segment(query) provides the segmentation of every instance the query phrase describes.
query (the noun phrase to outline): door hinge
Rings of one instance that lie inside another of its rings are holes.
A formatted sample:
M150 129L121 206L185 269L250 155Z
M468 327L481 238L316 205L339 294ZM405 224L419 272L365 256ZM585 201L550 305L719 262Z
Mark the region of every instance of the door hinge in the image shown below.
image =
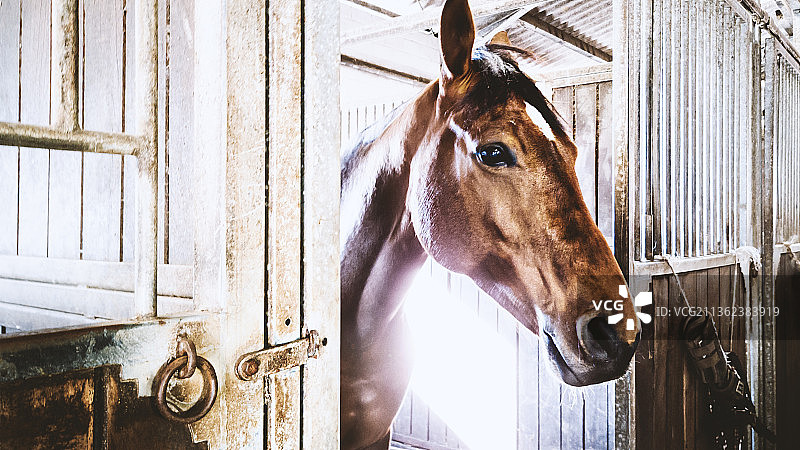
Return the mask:
M310 330L305 337L288 343L245 354L240 357L236 365L236 374L242 381L250 381L258 379L286 370L304 365L310 359L319 357L321 347L325 345L327 339L320 339L317 330Z

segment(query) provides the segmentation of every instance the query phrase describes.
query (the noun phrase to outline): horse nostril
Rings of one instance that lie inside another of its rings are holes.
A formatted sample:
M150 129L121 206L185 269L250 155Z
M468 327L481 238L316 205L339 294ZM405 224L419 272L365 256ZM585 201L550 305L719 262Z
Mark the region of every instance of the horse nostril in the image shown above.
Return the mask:
M607 357L614 358L620 353L622 343L614 327L608 323L608 319L604 315L590 320L587 325L587 337L591 342L591 347L597 347L605 353Z

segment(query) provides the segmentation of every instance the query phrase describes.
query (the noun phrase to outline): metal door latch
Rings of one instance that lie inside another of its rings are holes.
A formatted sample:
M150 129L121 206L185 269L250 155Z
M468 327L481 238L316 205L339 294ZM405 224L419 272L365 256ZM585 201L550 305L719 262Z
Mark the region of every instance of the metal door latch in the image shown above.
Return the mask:
M284 344L245 354L240 357L236 365L236 374L242 381L250 381L306 364L310 358L318 358L322 346L326 345L327 338L320 339L317 330L311 330L304 338Z

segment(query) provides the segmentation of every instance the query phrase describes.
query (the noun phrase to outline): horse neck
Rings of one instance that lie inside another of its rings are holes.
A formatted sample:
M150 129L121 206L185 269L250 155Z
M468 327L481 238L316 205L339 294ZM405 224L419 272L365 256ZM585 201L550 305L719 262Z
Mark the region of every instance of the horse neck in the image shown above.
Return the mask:
M341 250L342 314L343 330L356 330L360 336L368 338L394 318L401 305L403 296L414 275L425 259L425 253L415 235L406 204L410 173L410 163L435 116L438 87L434 82L391 121L374 140L357 145L343 160L342 169L341 229L342 235Z

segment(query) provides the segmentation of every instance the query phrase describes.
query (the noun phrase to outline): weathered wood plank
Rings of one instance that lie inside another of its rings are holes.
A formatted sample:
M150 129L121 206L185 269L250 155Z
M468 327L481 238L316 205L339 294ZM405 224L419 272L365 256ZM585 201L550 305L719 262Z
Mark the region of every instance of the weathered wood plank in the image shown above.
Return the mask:
M410 436L421 440L428 441L428 418L430 411L429 407L420 396L412 391L411 416L411 431Z
M11 332L34 331L95 323L102 321L104 319L95 319L79 314L74 314L22 305L0 302L0 324Z
M641 337L640 343L635 355L635 388L637 404L636 413L636 441L638 446L649 448L655 448L655 436L654 431L657 427L656 418L656 410L662 408L658 406L661 402L657 396L658 386L655 377L654 341L655 336L653 327L644 326ZM667 281L662 277L654 277L652 283L652 292L654 303L658 304L664 303L668 296L668 288ZM659 319L655 319L655 326L658 326Z
M696 444L696 435L695 430L697 415L697 397L698 393L696 375L686 356L685 346L682 341L677 341L682 369L682 388L679 394L683 400L682 416L683 444L683 449L694 449ZM693 306L702 306L706 303L705 292L699 288L705 284L704 272L692 272L680 276L689 304ZM679 333L675 335L679 340L681 335Z
M667 391L669 368L668 358L673 339L670 334L671 318L653 315L653 323L653 362L654 366L653 381L653 397L654 407L652 421L653 421L652 434L653 448L669 444L669 429L668 425L670 409L676 407L669 404ZM653 296L654 306L670 308L676 298L674 276L666 274L666 276L653 279ZM658 439L664 436L668 439Z
M48 199L49 216L48 225L48 257L79 259L81 255L81 202L82 198L81 185L82 155L75 152L59 151L51 151L49 173L51 174L48 188L49 192Z
M37 125L49 125L49 96L44 94L49 92L49 34L40 31L50 29L50 2L24 2L21 11L22 17L20 79L20 122ZM48 182L49 150L42 149L21 148L19 158L19 197L18 254L30 256L47 256Z
M684 422L683 418L684 402L683 394L685 357L680 342L676 339L679 322L679 318L674 314L669 317L668 331L669 335L666 352L666 376L665 403L664 407L667 412L666 423L665 448L682 448L684 440ZM678 285L674 277L669 277L669 307L678 306L683 306ZM680 281L685 285L685 275Z
M4 293L3 301L7 303L84 315L91 318L99 318L121 320L128 319L135 316L133 304L133 293L127 292L73 286L55 285L47 283L0 279L0 289ZM164 307L164 315L172 314L182 311L191 311L193 306L191 300L186 298L159 296L159 307Z
M578 151L575 168L583 198L594 220L597 221L598 214L597 195L597 163L598 159L597 150L597 140L598 88L596 84L578 86L574 88L574 112L575 122L573 126L575 130L575 141Z
M339 381L340 304L339 293L339 214L340 176L339 153L340 138L339 109L339 67L340 59L338 42L330 37L339 35L338 3L305 2L305 21L304 64L307 77L304 81L304 144L308 150L304 157L304 188L307 193L304 202L304 276L303 327L319 330L320 334L328 339L325 353L314 365L304 369L303 391L305 396L303 445L306 450L339 450L338 438L340 427L338 408L340 404Z
M5 1L0 4L0 121L14 122L19 120L20 46L19 40L20 28L20 8L19 1ZM19 150L15 148L0 146L0 205L4 205L4 213L0 215L0 254L17 254L18 182L18 164Z
M269 137L267 145L268 214L267 221L268 274L266 315L267 321L267 345L278 345L300 337L303 272L302 267L303 193L302 176L303 140L302 67L304 62L302 58L303 16L302 3L286 1L272 1L267 6L266 28L270 31L265 55L268 72L267 130ZM269 428L267 432L270 448L300 448L302 399L300 391L301 374L297 370L274 376L269 381L270 394L282 400L269 406L267 420ZM248 193L254 205L260 205L258 188ZM248 6L242 15L257 20L257 11ZM259 96L258 100L249 98L241 107L257 101L259 105L265 100ZM237 94L244 98L252 94L240 89ZM251 144L260 146L261 142L256 141ZM242 46L242 58L246 55Z
M741 275L738 269L738 265L734 266L724 266L719 269L720 278L719 287L719 307L730 307L732 304L733 286ZM730 316L721 314L714 317L723 347L723 348L730 352L732 344L730 331L731 327ZM738 305L742 307L747 305Z
M124 89L122 130L130 133L135 127L135 113L136 97L134 75L135 77L135 9L129 0L124 0L123 16L124 24L122 37L124 62L123 67L123 78L122 88ZM136 158L132 156L123 156L121 164L121 191L122 227L121 231L122 249L122 261L129 262L134 262L136 188L137 166Z
M411 434L411 401L412 403L411 395L407 394L405 397L400 409L393 423L393 434L406 436Z
M122 130L122 32L123 20L121 0L106 1L88 0L84 5L83 24L84 39L83 72L83 125L86 130L118 132ZM121 199L121 157L112 155L83 154L83 259L121 261L120 247Z
M574 86L567 86L567 87L555 89L553 91L553 105L557 111L565 121L568 128L567 133L574 138L574 108Z
M613 125L612 82L598 83L598 101L597 108L598 112L597 149L597 224L612 249L614 240L614 206L613 137Z
M517 388L518 392L517 398L518 406L518 425L517 444L519 450L531 450L539 448L539 413L540 409L539 394L539 378L544 375L539 372L539 340L528 328L520 327L518 331L518 384Z
M165 224L168 234L168 262L176 264L190 264L193 260L194 247L192 229L184 225L192 221L193 212L191 195L192 195L194 135L194 109L193 105L194 85L194 2L186 0L170 0L169 45L169 64L167 68L169 80L169 109L167 127L169 137L165 153L166 160L164 177L169 180L164 189L169 208Z
M119 291L134 292L134 263L126 263L94 261L0 255L0 277L26 281L35 281L47 283L91 287ZM193 267L188 265L173 265L158 265L158 294L189 298L193 296Z
M554 449L561 448L561 436L562 430L561 409L560 405L561 401L561 385L556 376L549 367L548 354L544 351L539 351L538 354L539 361L538 366L539 377L538 381L539 387L539 448L547 448Z

